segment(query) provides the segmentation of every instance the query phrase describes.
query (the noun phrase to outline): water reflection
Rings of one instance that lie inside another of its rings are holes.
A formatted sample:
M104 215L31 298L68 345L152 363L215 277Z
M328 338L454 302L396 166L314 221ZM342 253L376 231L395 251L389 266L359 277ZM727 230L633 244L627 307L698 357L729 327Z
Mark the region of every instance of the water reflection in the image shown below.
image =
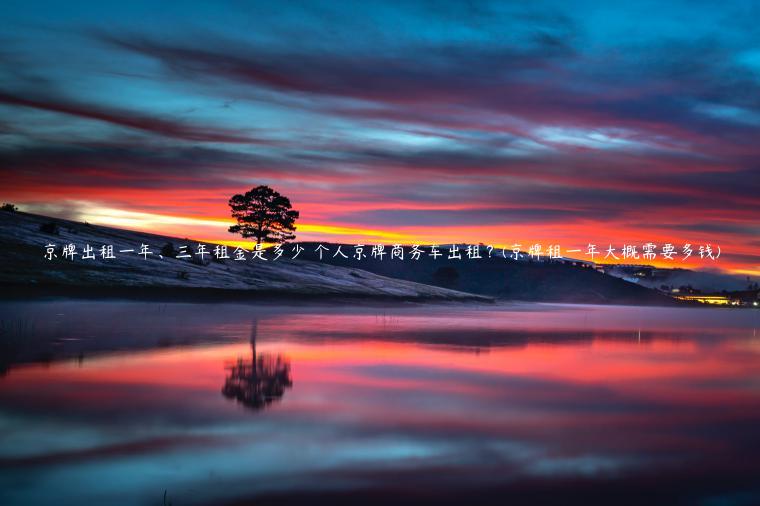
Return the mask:
M229 371L222 389L222 394L229 399L235 399L247 407L257 410L262 409L274 401L282 398L286 388L292 387L290 360L279 354L261 353L257 355L256 344L258 321L253 321L250 343L252 360L246 362L243 357L239 357L236 363L226 367Z
M293 308L222 305L163 305L67 302L0 306L0 321L29 320L29 325L14 325L15 350L8 374L0 378L0 504L160 504L165 489L173 504L294 504L382 504L574 504L759 504L760 341L754 332L760 312L642 308L516 305L488 308L413 306L384 309L318 306Z

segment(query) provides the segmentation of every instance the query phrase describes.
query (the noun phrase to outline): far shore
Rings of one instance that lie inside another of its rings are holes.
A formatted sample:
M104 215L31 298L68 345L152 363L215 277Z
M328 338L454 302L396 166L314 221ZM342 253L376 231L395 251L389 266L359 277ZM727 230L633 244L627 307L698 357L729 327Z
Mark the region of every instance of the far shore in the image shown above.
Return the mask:
M695 302L679 301L669 304L638 304L622 303L613 301L588 303L563 300L529 300L496 298L473 294L468 294L454 298L434 295L420 295L412 296L360 293L355 294L335 293L296 293L285 290L246 290L199 287L183 288L160 286L155 287L135 286L85 286L42 284L0 284L0 301L66 300L116 300L170 303L249 303L285 305L298 304L339 306L356 304L363 305L398 303L429 304L454 304L458 305L481 304L491 305L498 304L537 304L584 306L588 305L675 308L704 308L737 309L730 306L717 306Z

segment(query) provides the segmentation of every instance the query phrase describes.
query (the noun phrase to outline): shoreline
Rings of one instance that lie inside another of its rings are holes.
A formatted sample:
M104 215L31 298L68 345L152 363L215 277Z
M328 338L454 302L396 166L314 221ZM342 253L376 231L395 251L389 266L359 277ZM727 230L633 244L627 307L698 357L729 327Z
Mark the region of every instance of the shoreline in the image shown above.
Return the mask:
M14 284L2 283L0 294L0 301L24 301L69 299L76 300L119 300L172 303L229 303L242 302L284 304L295 303L336 305L342 304L402 303L435 304L447 303L466 304L477 303L491 305L501 303L549 304L589 305L589 302L563 300L532 300L501 298L461 292L456 298L436 295L399 295L360 293L353 294L324 292L301 293L284 290L245 290L204 287L142 286L90 286L55 284ZM612 300L607 302L594 301L593 305L610 306L680 308L713 307L712 305L676 301L660 304L639 302L635 303L624 303Z
M63 298L85 300L132 300L166 302L224 303L229 302L268 302L277 303L294 302L317 303L321 302L333 304L342 302L349 303L363 302L442 303L495 303L499 299L475 294L464 294L454 297L431 295L414 295L416 296L360 293L353 294L339 293L299 293L286 290L246 290L200 287L179 287L111 286L105 285L93 286L57 285L50 284L28 285L1 284L3 289L0 293L0 300L6 301L17 300L42 300Z

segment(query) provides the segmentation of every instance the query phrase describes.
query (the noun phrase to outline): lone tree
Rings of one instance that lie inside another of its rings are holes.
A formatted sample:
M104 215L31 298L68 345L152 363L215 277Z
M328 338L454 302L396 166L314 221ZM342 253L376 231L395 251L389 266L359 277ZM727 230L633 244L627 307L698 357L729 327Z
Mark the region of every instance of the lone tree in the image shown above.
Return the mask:
M237 194L231 197L229 201L232 217L236 219L238 223L228 228L230 233L240 233L244 238L255 237L258 245L263 242L280 243L294 239L295 222L299 217L299 212L292 209L290 200L268 186L263 185L254 188L244 194Z

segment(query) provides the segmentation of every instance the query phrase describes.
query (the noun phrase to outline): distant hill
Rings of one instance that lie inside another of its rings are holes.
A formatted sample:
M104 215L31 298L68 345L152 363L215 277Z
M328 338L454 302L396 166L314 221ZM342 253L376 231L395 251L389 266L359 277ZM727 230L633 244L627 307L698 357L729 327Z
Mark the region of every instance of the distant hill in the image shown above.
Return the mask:
M348 268L302 259L291 260L286 256L275 262L225 260L221 262L210 261L208 255L204 261L158 257L163 246L170 242L175 250L185 244L192 250L196 248L196 241L125 230L18 212L0 211L0 283L13 288L4 290L6 296L22 292L106 296L139 295L149 297L187 299L225 297L318 297L383 298L398 300L490 300L484 297L409 281L385 277L352 267ZM79 255L74 260L62 259L62 246L69 243L76 244ZM116 259L102 260L97 254L101 245L114 245ZM82 249L87 243L95 248L97 259L81 259ZM141 244L147 244L154 253L146 259L138 254ZM57 258L46 260L46 244L54 244ZM135 249L134 253L117 253L122 249ZM214 245L207 244L207 250L212 252Z
M329 251L323 251L323 262L346 267L357 267L381 275L503 299L576 303L597 303L659 305L673 305L679 302L652 289L627 282L617 277L606 275L591 268L553 262L533 262L525 260L516 261L503 256L500 250L492 252L492 257L482 248L483 259L467 259L463 252L463 260L446 260L448 245L438 247L445 256L435 259L426 254L415 261L408 257L409 247L405 247L405 260L389 259L390 247L384 248L387 254L381 261L370 256L371 246L365 246L364 251L367 257L360 260L353 259L354 245L342 245L341 251L349 255L348 259L334 255L339 244L322 243ZM303 257L313 259L318 259L317 243L299 243L304 248Z

